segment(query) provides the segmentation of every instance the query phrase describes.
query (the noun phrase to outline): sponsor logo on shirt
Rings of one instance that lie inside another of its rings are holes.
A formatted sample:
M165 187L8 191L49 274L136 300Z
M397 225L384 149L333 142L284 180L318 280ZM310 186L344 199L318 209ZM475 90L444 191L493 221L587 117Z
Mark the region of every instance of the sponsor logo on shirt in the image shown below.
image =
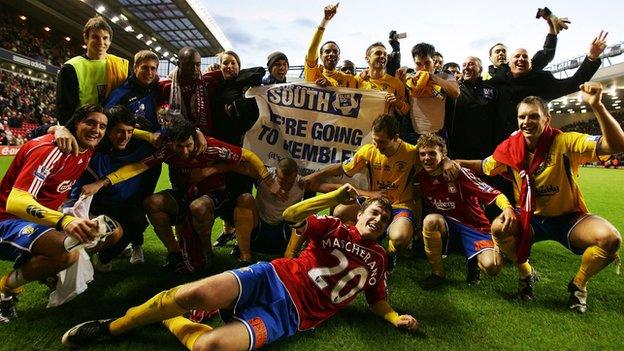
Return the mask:
M34 173L33 172L34 177L38 180L43 181L47 178L50 173L50 170L41 166L40 165Z
M558 193L560 189L559 186L553 185L545 185L547 186L542 186L537 188L536 191L537 196L550 196L554 195Z
M63 193L71 189L71 188L76 181L77 180L65 180L58 185L57 189L56 189L58 193Z
M442 211L449 211L455 209L456 207L454 202L447 198L446 201L438 199L433 199L429 197L430 202L438 209Z

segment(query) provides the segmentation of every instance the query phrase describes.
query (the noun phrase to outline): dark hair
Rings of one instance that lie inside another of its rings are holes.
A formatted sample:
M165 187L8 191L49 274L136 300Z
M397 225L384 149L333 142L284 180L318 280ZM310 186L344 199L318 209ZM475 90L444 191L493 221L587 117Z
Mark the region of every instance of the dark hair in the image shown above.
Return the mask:
M414 58L418 56L419 57L433 57L436 51L434 46L430 44L426 43L418 43L413 47L411 51L413 59Z
M239 55L233 51L229 50L221 52L217 56L219 57L219 61L221 64L225 55L230 55L234 57L237 62L239 67L241 67L241 61Z
M169 139L174 142L183 142L187 140L191 137L195 137L196 130L193 124L182 116L174 116L171 121L172 125L169 129L168 134Z
M492 51L496 46L501 45L505 47L506 49L506 46L502 43L499 42L499 43L494 44L489 50L489 56L493 55L492 54Z
M111 127L106 130L110 131L112 127L120 123L130 126L134 127L136 122L135 116L130 109L123 105L116 105L111 107L106 110L108 118L108 126Z
M399 132L399 124L397 120L394 116L387 114L382 114L373 121L372 128L375 133L385 132L388 138L394 138Z
M179 59L180 59L185 56L188 56L197 54L201 56L199 52L196 48L190 47L184 47L180 49L178 53Z
M438 56L442 58L444 58L442 54L439 52L435 51L432 56L432 57L434 56Z
M113 37L113 32L110 26L102 16L97 15L97 16L90 18L87 22L83 28L83 37L88 38L92 30L103 30L109 32L111 42Z
M446 156L447 154L447 148L446 143L444 139L438 135L434 133L427 133L420 136L417 142L417 148L428 147L436 147L436 146L440 147L443 155Z
M289 176L293 175L298 173L298 166L296 162L291 158L283 158L278 162L277 169L281 170L284 175Z
M531 104L536 106L540 109L541 109L544 114L548 116L550 114L547 102L543 99L541 97L535 96L528 96L521 100L516 107L517 112L521 104Z
M340 53L340 49L338 45L335 41L326 41L326 42L322 44L319 50L319 54L322 54L323 48L326 45L331 43L332 44L336 45L338 52L339 55Z
M368 56L370 51L375 47L383 47L385 50L385 45L383 43L379 42L376 42L372 44L366 49L366 56Z
M82 121L88 116L93 113L100 113L105 114L108 118L108 114L104 110L102 106L98 104L87 104L78 108L67 122L66 127L71 133L75 135L76 131L76 125Z
M449 62L445 64L444 63L442 70L445 71L449 70L451 68L455 68L461 71L461 67L457 63L453 62Z
M392 220L392 216L393 210L390 200L384 197L375 197L371 198L367 198L362 204L360 210L360 212L364 212L367 208L373 204L378 204L384 211L388 213L389 217L389 222ZM386 223L386 227L390 224L391 223Z

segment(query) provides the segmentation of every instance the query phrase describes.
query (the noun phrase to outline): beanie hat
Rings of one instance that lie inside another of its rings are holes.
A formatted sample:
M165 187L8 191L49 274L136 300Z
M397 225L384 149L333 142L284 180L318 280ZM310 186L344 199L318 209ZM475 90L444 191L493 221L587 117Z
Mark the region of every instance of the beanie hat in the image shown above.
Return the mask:
M277 51L268 55L267 67L270 69L278 60L285 60L288 64L288 58L283 52Z

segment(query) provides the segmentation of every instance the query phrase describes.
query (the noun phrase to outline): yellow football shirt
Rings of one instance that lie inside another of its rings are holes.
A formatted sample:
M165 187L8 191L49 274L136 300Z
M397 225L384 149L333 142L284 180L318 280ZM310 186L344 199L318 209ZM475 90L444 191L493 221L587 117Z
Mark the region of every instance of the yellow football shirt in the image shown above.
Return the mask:
M385 75L379 79L373 79L369 77L365 80L358 76L356 78L359 89L368 90L375 90L384 91L393 94L402 102L397 110L398 114L404 115L409 112L410 106L406 94L406 90L402 81L397 78L387 74L383 74ZM390 112L389 106L386 106L386 113Z
M393 207L398 208L405 208L414 210L413 187L412 189L413 177L416 171L416 167L420 165L416 146L415 146L400 140L400 144L397 150L392 156L388 157L380 153L378 149L372 144L367 144L360 147L352 158L344 162L342 166L344 171L348 176L352 176L366 166L370 175L370 191L379 191L386 190L392 201Z
M309 48L308 53L305 58L304 73L304 77L305 81L314 83L318 78L325 78L332 86L337 87L357 88L357 82L354 76L335 70L328 70L323 67L318 67L318 60L319 56L318 52L320 43L324 30L317 28L315 32Z
M542 216L556 216L577 211L589 212L577 182L579 165L597 160L596 150L600 137L573 132L564 132L556 136L546 158L543 166L532 176L536 202L534 214ZM494 176L508 171L509 167L495 160L493 156L489 156L482 163L483 172L487 175ZM521 179L517 171L513 170L514 196L518 202Z

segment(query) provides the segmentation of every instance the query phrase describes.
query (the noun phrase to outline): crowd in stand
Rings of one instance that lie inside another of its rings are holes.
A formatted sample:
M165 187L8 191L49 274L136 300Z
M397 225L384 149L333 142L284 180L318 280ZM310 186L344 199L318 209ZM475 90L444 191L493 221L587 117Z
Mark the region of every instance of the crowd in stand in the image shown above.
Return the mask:
M55 92L56 84L49 82L29 78L25 76L0 69L0 145L21 145L28 137L27 133L32 125L47 124L57 122L54 117L55 101L56 97Z
M31 19L21 20L16 13L7 10L8 13L4 13L0 20L0 47L29 57L44 63L50 64L59 67L68 59L80 53L80 43L70 42L66 41L63 36L53 32L44 30L44 25L39 23L34 23ZM3 8L3 13L6 9L7 8Z

